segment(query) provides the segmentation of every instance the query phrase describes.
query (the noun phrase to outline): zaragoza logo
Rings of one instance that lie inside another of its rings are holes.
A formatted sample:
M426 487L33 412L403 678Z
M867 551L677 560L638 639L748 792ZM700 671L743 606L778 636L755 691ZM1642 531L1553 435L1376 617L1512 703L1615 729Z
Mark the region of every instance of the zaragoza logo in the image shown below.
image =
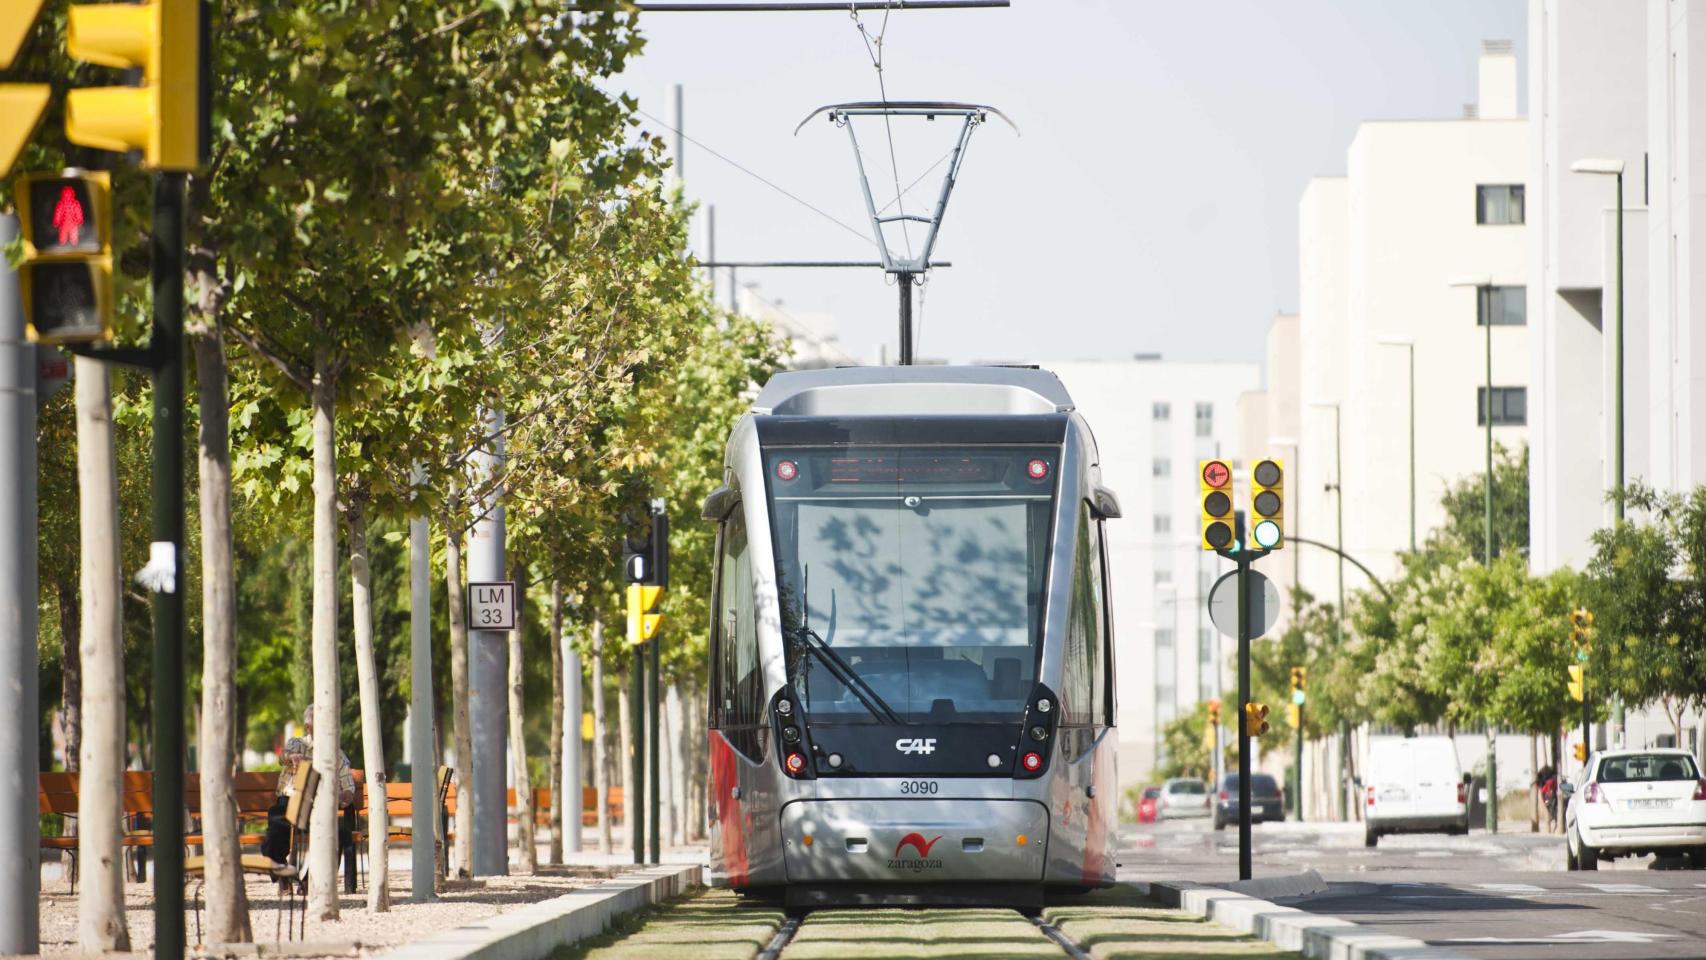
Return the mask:
M890 869L909 869L916 873L927 869L940 869L943 861L939 858L930 858L929 854L935 843L941 839L940 835L927 841L917 831L904 835L897 843L893 857L887 862ZM905 859L900 858L900 852L910 845L916 852L916 857Z

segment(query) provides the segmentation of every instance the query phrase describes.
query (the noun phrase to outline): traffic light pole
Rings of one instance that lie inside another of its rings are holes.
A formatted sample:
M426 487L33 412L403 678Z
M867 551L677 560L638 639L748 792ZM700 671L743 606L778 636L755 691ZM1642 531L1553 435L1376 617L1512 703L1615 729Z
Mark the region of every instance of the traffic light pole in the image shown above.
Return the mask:
M1297 726L1295 744L1294 771L1295 784L1293 798L1294 815L1301 822L1304 818L1304 780L1303 776L1305 716L1306 704L1300 702L1297 706Z
M626 789L632 793L632 802L628 805L632 812L632 822L628 824L631 835L634 864L644 864L646 851L645 838L646 799L645 788L645 694L646 652L643 646L630 645L630 705L633 751L630 758L630 777ZM638 635L640 614L637 602L629 601L629 619L630 639Z
M1250 551L1239 550L1235 556L1237 567L1238 676L1239 698L1238 724L1239 734L1238 776L1239 816L1239 880L1247 880L1252 878L1251 821L1250 801L1251 791L1249 711L1250 699L1250 654L1249 577L1251 566ZM1244 535L1241 519L1236 525L1236 542L1242 543Z
M183 590L187 584L182 560L185 527L183 430L184 390L183 282L185 251L185 173L161 171L155 174L152 249L153 326L151 347L160 361L154 373L152 470L153 500L151 567L161 551L170 550L169 579L151 593L153 620L153 794L155 953L157 960L179 960L185 953L183 868L185 700Z
M647 732L649 755L649 768L648 783L649 863L661 863L661 826L660 813L661 801L660 749L660 702L659 689L660 655L658 639L654 638L646 642L645 649L648 668L648 695L647 700L650 716Z

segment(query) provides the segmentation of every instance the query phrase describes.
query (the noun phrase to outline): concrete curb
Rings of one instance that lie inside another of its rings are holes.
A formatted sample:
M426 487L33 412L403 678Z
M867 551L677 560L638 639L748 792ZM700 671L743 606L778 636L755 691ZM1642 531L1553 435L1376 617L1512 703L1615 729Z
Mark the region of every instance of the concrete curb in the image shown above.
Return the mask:
M1188 882L1151 881L1148 885L1151 898L1166 906L1184 910L1271 942L1283 949L1298 951L1312 960L1466 960L1463 955L1411 938L1385 934L1339 918L1323 916L1218 887ZM1281 889L1284 878L1272 878ZM1303 878L1298 885L1308 885L1311 881Z
M559 948L605 931L617 916L630 913L678 895L703 881L703 868L698 864L660 866L636 871L583 890L490 917L429 939L398 946L377 956L385 960L541 960Z

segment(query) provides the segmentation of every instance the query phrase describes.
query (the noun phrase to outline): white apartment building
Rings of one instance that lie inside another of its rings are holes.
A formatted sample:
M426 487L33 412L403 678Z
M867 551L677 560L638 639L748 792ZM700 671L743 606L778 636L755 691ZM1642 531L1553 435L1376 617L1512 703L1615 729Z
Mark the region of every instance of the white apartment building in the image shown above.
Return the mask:
M1706 222L1706 80L1691 79L1694 69L1706 71L1706 2L1696 0L1533 0L1530 4L1530 84L1535 120L1531 134L1530 271L1536 280L1528 295L1535 328L1531 354L1535 469L1531 476L1531 559L1537 572L1582 564L1591 554L1590 534L1613 519L1604 491L1615 483L1616 190L1614 177L1570 172L1571 163L1588 158L1616 160L1624 164L1624 477L1666 490L1685 491L1706 482L1706 322L1706 302L1693 299L1697 288L1706 296L1706 246L1692 247L1693 228Z
M787 369L808 369L860 365L840 345L834 315L826 311L813 311L797 309L763 297L757 284L747 284L740 287L736 296L736 313L766 322L789 346L789 355L786 363Z
M1517 64L1508 42L1487 42L1481 55L1479 101L1456 120L1374 120L1362 124L1348 149L1345 176L1314 178L1300 200L1300 297L1294 335L1282 317L1269 370L1270 384L1284 401L1273 403L1266 447L1298 444L1287 488L1289 527L1298 535L1342 547L1384 579L1398 569L1398 555L1412 544L1411 484L1414 476L1414 537L1419 543L1444 520L1440 497L1450 484L1485 470L1484 402L1490 327L1494 442L1514 451L1526 442L1528 351L1524 206L1527 153L1526 121L1517 114ZM1302 585L1319 599L1337 602L1342 572L1346 593L1364 585L1364 577L1326 551L1304 547L1295 567Z
M1592 554L1591 534L1614 520L1604 492L1615 484L1616 416L1616 179L1571 171L1572 164L1587 159L1622 162L1623 218L1624 477L1664 490L1684 492L1706 482L1706 301L1706 246L1693 247L1694 228L1706 223L1706 79L1694 79L1694 70L1706 71L1706 3L1701 0L1531 0L1529 7L1530 70L1529 236L1533 463L1530 480L1531 564L1538 573L1585 563ZM1630 713L1624 730L1628 745L1674 744L1675 733L1656 711ZM1686 719L1682 747L1706 747L1706 716Z
M1120 769L1127 784L1137 782L1157 765L1161 727L1180 712L1190 710L1198 700L1236 690L1228 664L1235 647L1211 627L1206 610L1207 592L1225 565L1217 556L1199 549L1198 460L1231 456L1241 468L1243 454L1237 447L1239 397L1260 382L1257 364L1164 362L1156 358L1105 362L1046 362L1040 365L1057 373L1095 432L1106 482L1120 497L1124 517L1107 526L1117 647Z
M1424 541L1444 520L1441 498L1447 487L1485 470L1489 354L1494 442L1514 452L1527 442L1529 364L1526 219L1528 124L1517 112L1517 62L1508 42L1490 41L1480 55L1478 100L1455 119L1373 120L1361 124L1347 151L1345 175L1311 179L1299 202L1299 301L1297 315L1277 317L1269 332L1266 387L1242 399L1245 456L1256 450L1287 459L1286 518L1290 535L1338 546L1384 579L1399 570L1401 553ZM1297 582L1318 600L1334 603L1367 585L1366 576L1328 551L1293 541L1286 556L1264 561L1263 570L1283 588ZM1306 753L1305 771L1311 819L1332 815L1341 778L1338 743L1331 737ZM1505 736L1500 743L1500 780L1514 787L1529 776L1526 739Z

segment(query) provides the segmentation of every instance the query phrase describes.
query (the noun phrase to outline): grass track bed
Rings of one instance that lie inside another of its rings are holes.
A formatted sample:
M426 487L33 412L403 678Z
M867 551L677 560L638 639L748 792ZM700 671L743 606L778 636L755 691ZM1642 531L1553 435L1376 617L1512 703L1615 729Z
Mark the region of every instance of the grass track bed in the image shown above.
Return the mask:
M785 918L780 908L743 902L729 890L702 890L623 919L605 935L559 950L550 960L749 960L769 941Z
M1179 957L1228 957L1243 960L1300 960L1300 955L1181 911L1154 906L1130 887L1120 886L1053 904L1043 910L1043 918L1099 960L1156 960Z
M783 960L899 960L912 957L924 960L1061 960L1062 951L1023 916L1012 910L944 908L940 909L891 909L823 910L812 913L783 954Z

